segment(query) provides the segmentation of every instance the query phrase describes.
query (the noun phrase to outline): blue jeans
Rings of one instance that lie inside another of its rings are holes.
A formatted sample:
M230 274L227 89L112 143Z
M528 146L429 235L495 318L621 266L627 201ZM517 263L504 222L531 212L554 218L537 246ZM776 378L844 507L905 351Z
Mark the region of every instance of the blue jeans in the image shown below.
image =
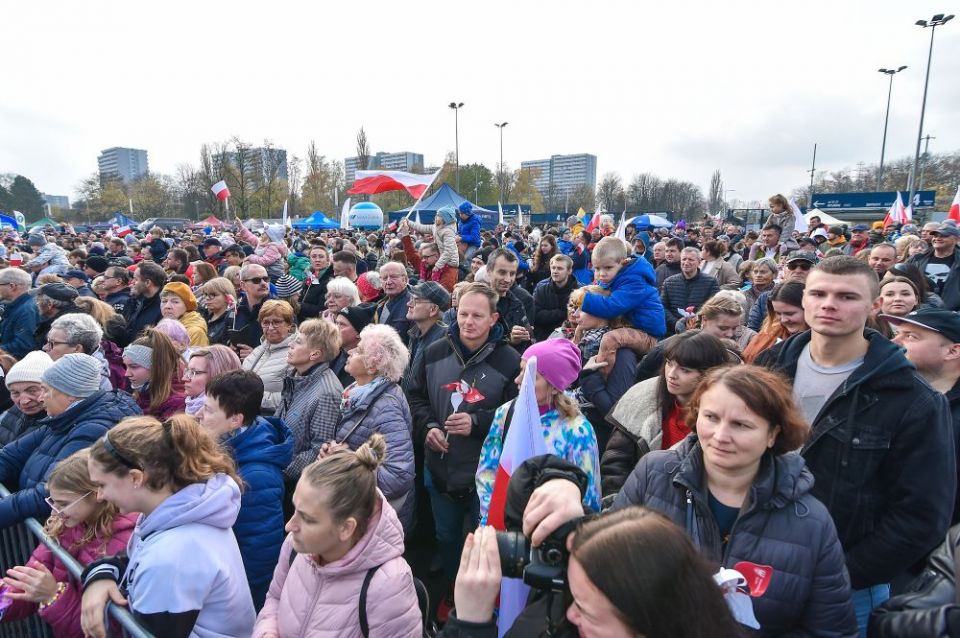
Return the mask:
M434 485L430 471L424 468L424 484L430 496L437 538L445 575L449 583L455 581L466 535L475 529L479 520L479 501L476 492L471 493L469 497L460 499L438 491Z
M861 638L867 637L867 629L870 615L872 610L877 607L890 598L890 584L882 584L859 590L853 590L852 595L852 599L860 635Z

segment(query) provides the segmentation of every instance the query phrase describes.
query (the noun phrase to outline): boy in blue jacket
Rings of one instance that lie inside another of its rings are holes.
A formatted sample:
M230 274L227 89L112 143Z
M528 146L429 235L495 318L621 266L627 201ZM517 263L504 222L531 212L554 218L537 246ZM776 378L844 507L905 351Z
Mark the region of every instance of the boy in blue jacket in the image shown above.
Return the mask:
M481 226L479 218L473 214L473 207L469 202L465 201L458 208L458 215L460 220L458 223L458 234L461 240L466 246L464 257L464 262L469 263L473 255L481 246L481 239L480 234Z

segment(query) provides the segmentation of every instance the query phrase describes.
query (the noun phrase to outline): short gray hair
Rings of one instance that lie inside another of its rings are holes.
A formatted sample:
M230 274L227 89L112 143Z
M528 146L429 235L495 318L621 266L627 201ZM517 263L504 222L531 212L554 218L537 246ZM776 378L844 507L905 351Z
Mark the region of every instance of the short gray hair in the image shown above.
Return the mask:
M694 247L686 247L681 250L681 256L683 253L694 254L697 259L701 259L701 254L700 250Z
M375 370L377 375L384 377L396 383L400 380L409 362L409 351L400 338L396 330L386 324L374 324L364 327L360 334L360 339L363 345L363 356L366 364Z
M770 258L765 257L755 260L753 263L753 268L764 267L771 271L775 276L778 272L778 268L776 262Z
M103 336L102 328L90 315L78 313L70 313L57 318L51 325L51 329L58 329L63 331L66 339L70 345L81 345L85 354L92 355L100 346L100 342Z
M347 296L351 298L350 306L354 306L359 305L360 301L359 292L357 286L346 277L335 277L328 282L327 287L327 292Z
M240 275L241 281L245 280L250 273L250 270L254 268L259 268L263 270L266 277L268 274L266 268L260 264L246 263L241 267L240 271Z
M18 268L6 268L1 270L0 271L0 283L6 283L15 284L23 288L28 289L31 287L32 281L30 274Z

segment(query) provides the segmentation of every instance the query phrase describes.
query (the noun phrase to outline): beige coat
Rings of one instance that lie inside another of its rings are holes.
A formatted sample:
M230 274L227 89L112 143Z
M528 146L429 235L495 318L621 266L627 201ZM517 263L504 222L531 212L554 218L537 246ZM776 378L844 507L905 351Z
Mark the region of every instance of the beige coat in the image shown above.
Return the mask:
M261 405L262 409L272 414L280 404L281 392L283 388L283 379L291 374L287 361L287 352L294 335L290 335L280 343L274 345L264 341L248 355L242 364L242 369L252 371L260 376L264 384L264 393Z

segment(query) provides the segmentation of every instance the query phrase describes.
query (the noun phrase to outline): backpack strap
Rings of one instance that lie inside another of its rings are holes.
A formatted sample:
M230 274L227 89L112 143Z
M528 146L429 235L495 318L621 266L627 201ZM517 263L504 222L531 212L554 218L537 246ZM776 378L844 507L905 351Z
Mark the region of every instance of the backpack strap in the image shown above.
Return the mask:
M361 631L363 638L368 638L369 634L369 629L366 608L367 596L370 583L377 570L379 569L380 565L377 565L368 569L364 578L360 592L359 601L359 618Z
M506 438L515 410L519 396L511 401L504 418L504 422L501 445L505 442Z

